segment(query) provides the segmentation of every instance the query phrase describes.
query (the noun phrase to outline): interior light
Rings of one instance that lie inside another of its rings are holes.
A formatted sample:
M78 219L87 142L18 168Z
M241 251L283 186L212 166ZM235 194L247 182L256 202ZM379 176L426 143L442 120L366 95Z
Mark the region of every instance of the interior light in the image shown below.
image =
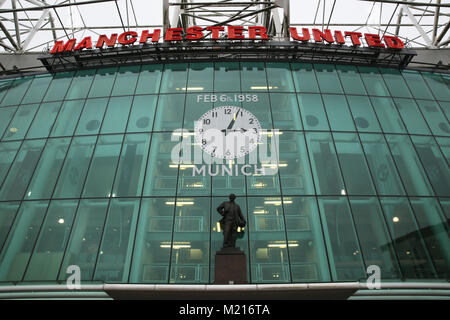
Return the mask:
M19 130L17 128L13 127L12 129L11 127L9 131L12 133L15 133Z
M193 205L194 205L194 201L177 201L176 204L176 206ZM173 205L176 203L173 201L168 201L164 203L167 205Z
M395 216L394 218L393 216L393 220L392 218L393 222L399 222L399 218Z
M346 195L346 193L345 189L342 189L341 191L341 195Z
M181 89L181 90L186 91L203 91L204 89L204 87L184 87L182 88Z
M63 224L64 223L64 219L60 218L58 221L58 223Z
M278 89L278 86L251 86L251 90L267 90Z

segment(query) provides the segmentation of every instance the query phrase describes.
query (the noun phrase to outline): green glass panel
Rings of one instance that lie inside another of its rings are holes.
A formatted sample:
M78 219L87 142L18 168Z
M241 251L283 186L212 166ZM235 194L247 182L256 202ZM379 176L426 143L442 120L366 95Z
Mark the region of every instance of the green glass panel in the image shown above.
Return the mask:
M186 94L186 105L184 115L184 121L183 128L194 132L195 122L199 120L202 115L213 108L213 102L205 102L199 99L200 96L196 94Z
M325 113L322 99L320 95L316 94L299 94L298 97L299 104L303 122L303 127L307 130L329 130L328 120Z
M287 248L288 243L286 238L285 225L282 202L281 197L248 197L248 224L250 248L251 273L252 283L276 283L291 282Z
M121 197L140 196L142 191L143 181L145 174L145 169L148 155L151 136L150 134L127 134L125 137L120 157L115 181L113 191L113 196Z
M273 120L275 129L298 130L302 130L301 119L297 102L297 98L295 94L281 93L274 93L270 94L270 98Z
M289 64L290 63L271 63L267 62L266 65L266 69L269 87L269 90L275 92L294 92L294 86Z
M63 102L60 111L52 129L51 136L69 136L73 135L76 126L86 100L70 100Z
M446 115L448 121L450 118L450 102L446 102L440 101L439 104L440 105L442 110L445 115Z
M16 218L0 255L0 281L5 282L10 281L22 281L25 270L30 257L42 223L48 205L48 201L34 201L30 202L23 202L20 208Z
M24 78L19 78L15 80L14 81L9 87L7 92L3 99L2 104L1 102L0 106L16 105L20 104L28 88L31 83L33 78L31 77L28 77Z
M166 64L164 70L162 77L161 84L160 93L172 93L179 92L181 93L186 91L188 67L186 63L182 63L178 64Z
M354 125L345 97L341 95L323 95L324 104L331 128L331 130L342 131L356 131Z
M314 64L314 70L315 70L320 90L323 93L343 93L339 79L334 65L322 64Z
M260 124L262 129L272 129L273 125L270 105L269 98L267 93L259 93L255 94L258 98L258 102L251 101L247 101L242 102L242 107L252 113L258 120Z
M150 150L144 187L144 196L152 196L157 195L161 196L166 195L175 195L176 191L178 168L178 163L173 163L171 157L172 150L179 142L180 136L174 141L171 140L172 136L170 133L154 133L152 136L151 148ZM184 165L182 166L188 170L192 170L192 167L188 167L188 165Z
M7 80L0 81L0 106L2 105L1 103L8 90L8 89L13 82L15 80L11 79L7 79Z
M424 168L427 173L436 195L441 196L450 196L450 173L449 166L436 143L432 137L418 136L410 136Z
M378 194L383 195L405 195L405 192L403 188L402 183L396 168L395 163L392 158L388 147L382 135L376 134L360 134L361 141L367 160Z
M346 192L341 175L337 156L334 147L332 138L330 133L306 133L306 139L311 162L312 170L314 177L316 188L316 193L324 195L335 195L346 194Z
M339 161L346 187L345 194L354 195L373 195L376 193L372 182L371 173L368 168L359 140L356 134L338 133L333 133L333 137L335 141L335 144Z
M114 97L109 100L107 110L102 124L101 133L121 133L125 132L126 127L129 115L133 97L131 96L124 97Z
M119 68L117 72L117 76L111 95L114 96L126 95L130 95L134 94L139 75L140 66L125 66Z
M15 141L13 142L4 142L0 143L0 186L7 174L10 167L20 147L21 143L20 141Z
M37 103L41 102L47 90L52 79L52 75L38 75L40 76L35 76L23 99L21 103L24 104L33 103Z
M360 244L366 265L377 265L380 269L381 279L401 279L401 273L391 238L379 203L376 197L350 197L350 203Z
M143 65L140 72L139 79L137 85L135 94L151 94L158 93L159 91L161 79L163 65Z
M410 98L412 97L408 87L406 84L404 79L401 73L397 69L380 69L383 78L390 92L392 97L399 97Z
M348 95L347 99L356 127L359 132L381 132L377 117L372 108L371 103L368 97L364 96L356 96Z
M90 70L85 70L77 71L73 79L65 99L73 99L86 98L91 87L92 82L94 78L96 70L92 69Z
M209 283L210 237L210 198L177 198L175 206L175 215L173 241L168 243L171 248L170 283Z
M69 87L71 83L74 72L62 72L54 75L43 101L56 101L63 100Z
M73 227L58 277L58 280L65 280L72 274L67 272L68 267L72 265L78 266L80 270L81 281L91 281L99 252L100 243L102 234L104 228L108 203L108 199L86 199L80 201Z
M52 128L61 106L61 102L51 102L47 103L42 103L39 108L39 109L27 134L27 139L38 138L44 138L48 137Z
M266 77L265 67L264 63L260 62L241 62L241 76L242 92L267 92L268 90L267 82Z
M241 92L240 77L240 67L238 62L216 62L214 65L214 91L217 92L230 92L228 91Z
M316 282L326 282L330 281L330 273L329 268L317 204L315 197L284 197L283 202L286 224L288 243L288 247L292 277L293 282L307 283Z
M424 170L409 137L401 135L386 135L386 139L390 148L391 152L396 164L396 166L403 181L407 194L411 196L432 195L432 189L429 183Z
M450 164L450 138L437 137L436 140L444 156L449 164ZM0 152L1 154L1 150Z
M435 278L436 276L430 257L425 247L422 234L417 225L413 213L407 199L408 198L382 197L381 202L388 226L390 230L393 239L393 243L400 263L404 278L409 279L417 279L424 278L426 279Z
M346 197L319 197L318 202L323 224L325 239L328 250L328 254L333 281L341 281L358 280L366 277L365 270L355 228L352 219L349 205Z
M14 116L17 109L17 107L6 107L4 108L0 108L0 136L2 135L7 127L11 120Z
M181 128L183 119L185 100L185 94L171 94L169 95L160 95L159 97L157 109L156 113L156 117L153 130L156 131L172 131Z
M100 248L97 264L94 275L94 280L101 280L105 282L128 282L128 274L131 261L131 256L133 249L133 243L136 226L136 222L139 210L140 200L130 199L125 198L123 199L112 199L109 208L105 228L104 226L103 236Z
M394 101L400 114L407 129L409 134L430 134L427 124L423 118L419 109L417 105L413 99L405 99L395 98Z
M169 279L169 266L171 250L172 235L175 204L175 198L144 198L142 200L136 236L135 246L133 252L132 266L130 277L130 282L135 283L168 283Z
M53 190L65 157L70 142L70 138L58 138L54 139L48 139L47 143L43 151L38 164L36 167L33 177L28 187L25 195L25 199L48 199L52 196Z
M374 109L380 122L382 129L385 133L406 133L406 130L401 119L399 114L391 98L371 97L371 101Z
M35 115L38 109L38 104L32 104L28 105L23 105L18 108L15 114L8 127L9 129L6 130L3 137L3 140L19 140L24 138Z
M404 70L403 69L402 74L407 83L408 87L409 87L414 98L419 99L433 99L433 97L428 87L420 73L421 72L409 70Z
M441 75L427 72L421 72L422 75L424 79L433 93L434 97L438 100L449 101L450 99L450 90L446 83Z
M139 132L150 131L152 130L155 112L156 106L158 99L158 95L145 95L141 96L135 96L133 102L127 128L127 132Z
M1 202L0 205L0 248L3 248L3 245L10 231L10 229L14 221L16 214L18 208L20 203L18 202Z
M212 168L210 169L212 174L209 174L208 170L208 166L206 164L205 170L205 174L200 174L196 173L194 175L192 165L185 165L181 164L178 176L177 195L188 196L209 196L211 192L211 176L217 172L217 178L222 174L218 172L221 166L211 165ZM191 135L187 137L183 137L183 143L185 143L186 139L190 139ZM196 167L200 169L203 164L197 164ZM201 151L197 149L198 154L201 154ZM188 143L189 146L192 143Z
M123 135L102 135L104 136L99 136L95 150L93 155L82 195L84 197L110 197L116 169L120 154L123 139Z
M380 96L388 96L390 95L388 90L382 77L377 68L373 67L358 67L360 74L366 89L369 95Z
M303 92L318 93L319 89L316 78L314 70L312 64L300 63L291 63L292 74L297 92Z
M31 178L45 143L45 140L31 140L23 142L23 143L0 190L0 200L22 200L29 182Z
M443 210L448 224L448 222L450 219L450 198L439 198L439 201L441 206Z
M84 108L80 117L75 134L77 135L88 134L98 134L101 125L103 120L106 107L108 102L108 98L102 98L98 99L88 99L85 104Z
M113 68L98 69L94 78L91 88L89 92L89 98L98 97L108 97L111 93L112 87L115 81L117 73L117 68L113 67Z
M38 238L26 272L24 278L25 281L53 281L57 280L58 272L63 258L64 252L73 222L75 212L78 204L78 200L56 200L51 202Z
M416 100L433 134L437 135L450 136L450 124L441 111L438 104L434 101L420 100Z
M346 65L336 65L337 72L341 81L345 94L360 94L365 95L367 94L356 66Z
M58 198L76 198L80 197L93 150L97 139L95 136L89 136L85 137L74 137L69 149L57 183L53 197Z
M188 80L186 92L213 92L213 73L214 69L213 67L213 63L209 62L202 63L191 63L189 67Z

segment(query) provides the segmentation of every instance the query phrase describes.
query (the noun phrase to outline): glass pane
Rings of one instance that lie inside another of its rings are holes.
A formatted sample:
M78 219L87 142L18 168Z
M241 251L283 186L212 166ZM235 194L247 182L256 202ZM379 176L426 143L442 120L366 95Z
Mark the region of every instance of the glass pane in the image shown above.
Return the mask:
M403 76L407 83L415 99L433 99L433 97L427 85L421 75L420 72L416 71L408 70L403 70L402 72Z
M8 89L12 83L13 83L14 79L7 79L3 80L0 80L0 105L1 107L1 103L8 90Z
M270 90L275 92L279 91L284 92L294 92L294 86L290 69L289 63L271 63L267 62L266 65L266 70L268 79L269 89Z
M15 141L13 142L6 142L0 143L0 186L7 174L10 167L20 147L21 143L20 141Z
M408 87L407 86L402 75L398 70L390 68L385 69L380 69L385 82L390 92L392 97L403 97L408 98L412 97Z
M414 146L427 173L436 195L441 196L450 196L450 173L449 166L432 137L415 136L411 136Z
M159 91L162 72L163 65L143 65L140 72L139 79L137 85L135 94L149 94L158 93Z
M432 190L420 161L408 136L394 135L385 135L398 170L402 179L408 195L412 196L425 195L432 195Z
M447 220L447 224L450 219L450 198L439 198L439 201L441 205Z
M177 195L188 196L209 196L211 192L211 175L206 171L206 175L200 174L193 174L193 168L191 168L191 165L185 165L181 164L179 174L178 176ZM219 171L221 166L212 164L210 169L213 174L218 173L217 176L222 177ZM202 167L202 163L198 165L194 165L198 168ZM205 170L210 167L206 166ZM222 176L225 177L226 173Z
M347 190L340 194L361 195L372 195L376 193L372 183L371 173L368 169L366 161L363 152L356 134L338 133L333 133L333 135L341 169Z
M203 92L213 92L213 63L206 62L204 63L191 63L188 75L188 82L186 91L189 92L196 92L194 91Z
M425 247L422 235L418 228L417 224L414 218L413 213L409 204L407 198L381 198L381 202L393 240L393 244L397 252L397 256L399 260L402 269L403 275L406 279L428 278L435 278L436 275L428 253Z
M177 198L176 202L174 228L173 242L161 244L171 246L171 256L170 283L209 283L209 259L210 250L209 246L210 234L210 198Z
M302 117L303 123L305 130L329 130L328 120L325 113L323 104L321 96L317 94L299 94L298 99Z
M365 270L355 228L353 224L349 206L346 197L319 197L318 201L324 229L325 240L327 245L332 277L333 281L338 281L359 280L366 277Z
M337 72L341 81L341 83L346 94L360 94L365 95L367 94L356 66L344 65L336 65Z
M19 140L24 138L27 132L35 114L38 108L38 104L32 104L30 105L23 105L19 107L14 116L8 127L9 129L6 130L2 140Z
M52 79L52 75L41 75L35 76L23 99L21 103L24 104L33 103L37 103L41 102Z
M63 100L69 87L71 83L74 72L61 72L63 73L58 73L54 75L43 101L54 101Z
M442 77L438 74L431 73L427 72L421 72L422 75L429 87L433 93L434 97L438 100L450 101L450 90L449 88Z
M203 114L213 108L213 102L205 102L199 99L201 97L196 94L186 94L186 105L184 117L184 121L183 128L194 132L195 122L199 120ZM225 128L226 124L224 127Z
M385 195L403 195L405 194L400 177L399 176L394 162L392 158L388 147L382 135L376 134L360 134L361 141L368 163L378 194Z
M111 197L111 191L114 180L123 139L123 135L105 135L103 136L99 136L95 150L93 155L82 195L84 197Z
M126 66L118 68L117 76L112 92L111 96L130 95L134 94L136 88L136 84L138 80L140 66Z
M62 104L61 109L55 122L52 131L51 136L69 136L73 135L76 126L82 110L86 100L69 100L71 101L66 101Z
M92 69L90 70L85 70L77 71L73 79L69 89L66 96L66 99L71 99L86 98L90 89L96 70Z
M345 97L341 95L322 95L326 111L329 121L332 130L341 131L355 131L355 128L353 122Z
M257 118L260 123L262 129L272 129L273 127L271 112L269 98L267 93L258 93L257 95L258 99L258 103L246 101L242 102L242 107L250 112Z
M132 108L127 128L127 132L138 132L151 131L153 126L154 117L158 96L154 95L146 95L142 96L135 96L134 99Z
M241 65L241 74L242 92L250 92L254 91L261 92L267 92L268 88L266 78L265 65L261 62L242 62Z
M127 134L125 138L122 149L113 190L113 196L121 197L136 196L141 196L143 182L149 149L151 134Z
M444 102L440 101L439 104L441 107L444 114L446 115L447 119L450 119L450 102Z
M168 283L169 279L169 267L171 248L175 198L149 198L142 200L133 256L130 280L133 283Z
M20 208L9 235L0 254L0 281L6 282L9 281L22 281L23 276L41 226L48 205L48 201L32 201L30 202L23 202Z
M110 99L108 105L106 113L102 124L101 133L121 133L125 132L132 101L133 96L128 96L126 97L115 97Z
M188 67L186 63L182 63L178 64L166 64L164 70L162 77L162 81L160 91L162 93L181 92L185 92L186 90Z
M354 197L350 197L350 203L360 244L364 257L366 265L377 265L380 269L382 279L401 279L401 273L393 245L380 205L377 198Z
M98 134L104 115L106 107L108 100L106 97L101 99L88 99L85 104L84 108L78 123L75 135L90 134Z
M354 96L348 95L347 98L354 121L359 132L381 132L377 117L373 110L371 103L368 97L364 96Z
M94 149L97 138L94 136L88 136L86 137L77 137L73 138L57 183L54 194L54 198L76 198L80 197L89 165L92 153Z
M303 92L318 93L319 89L316 78L314 70L312 64L300 63L291 63L292 73L297 93L298 92Z
M407 129L410 134L425 134L430 135L430 132L428 128L427 124L423 118L419 109L417 105L413 99L402 99L396 98L394 101L400 114Z
M250 197L248 200L248 226L250 241L250 247L251 275L253 283L279 283L291 281L289 266L287 247L288 243L286 238L285 225L282 202L280 197Z
M440 148L448 163L450 164L450 138L447 138L437 137L436 140Z
M47 103L42 103L40 106L38 111L28 132L27 137L28 139L37 138L41 138L48 137L52 128L53 124L61 106L61 102L51 102Z
M293 282L309 283L312 282L322 282L330 281L330 274L319 214L317 206L316 199L312 197L284 197L283 200L287 232L290 263Z
M314 133L306 133L306 137L310 159L316 187L316 193L324 195L338 195L346 193L342 179L337 158L333 144L332 138L330 133Z
M102 240L96 268L94 276L94 280L101 280L107 282L128 282L128 273L132 255L135 229L139 208L140 200L128 199L112 199L109 208L105 227L104 228Z
M0 248L3 248L3 245L10 231L11 225L13 224L16 213L20 203L18 202L1 202L0 205Z
M319 85L320 91L323 93L343 93L339 79L334 65L322 64L314 64L314 67Z
M158 105L157 109L155 122L153 130L156 131L172 131L178 129L182 127L183 114L185 102L185 94L172 94L168 95L159 95Z
M80 269L81 281L91 281L93 276L94 268L97 260L102 232L104 228L107 208L108 206L108 199L99 200L95 199L85 199L80 201L71 235L67 246L62 265L58 278L60 280L65 280L71 275L66 272L68 267L72 265L77 265Z
M406 133L406 130L404 126L396 108L391 98L387 98L371 97L371 102L380 122L382 128L384 132L389 133Z
M295 94L279 93L270 94L270 100L272 108L272 113L274 124L274 128L277 129L298 130L302 130L302 125L297 102L297 98Z
M98 69L93 82L91 88L89 92L89 98L98 97L106 97L111 94L111 90L115 80L117 72L117 68L112 68Z
M0 108L0 137L1 137L11 120L15 114L17 107L6 107L4 108Z
M239 72L240 67L238 62L216 62L214 65L214 92L222 92L235 91L240 92L241 88L240 83L240 70Z
M389 92L384 82L382 77L378 71L378 69L374 67L359 67L360 74L366 89L369 95L380 96L389 96Z
M9 173L0 190L0 200L21 200L23 197L36 165L39 159L40 155L45 143L45 140L30 140L23 143L20 150L17 155L13 164L10 169Z
M52 196L54 188L70 142L70 138L59 138L48 140L35 171L32 179L27 189L25 199L48 199Z
M57 200L51 202L37 241L24 278L25 281L33 280L44 281L56 281L57 277L73 222L75 212L78 205L78 200Z
M450 124L441 111L438 104L435 101L417 100L417 102L433 134L437 135L450 136Z
M33 78L31 77L27 77L25 78L21 78L14 80L14 82L10 85L8 90L0 106L17 105L21 102Z

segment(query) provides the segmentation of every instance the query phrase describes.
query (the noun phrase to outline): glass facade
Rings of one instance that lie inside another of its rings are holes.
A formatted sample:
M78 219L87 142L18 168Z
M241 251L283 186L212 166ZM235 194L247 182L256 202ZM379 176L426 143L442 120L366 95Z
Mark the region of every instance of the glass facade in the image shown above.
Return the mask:
M450 280L450 251L449 230L450 208L450 93L448 75L415 71L338 65L268 62L202 62L116 67L0 80L0 283L65 281L70 275L66 271L72 264L80 267L82 280L118 283L179 283L206 284L214 282L214 254L223 244L216 208L234 192L248 224L238 235L237 244L246 254L248 283L280 283L354 281L365 279L368 265L379 265L383 281L422 280L446 281ZM226 161L206 156L194 138L194 123L204 114L218 106L236 106L246 109L257 118L263 130L257 149L244 157ZM200 154L204 167L189 161Z

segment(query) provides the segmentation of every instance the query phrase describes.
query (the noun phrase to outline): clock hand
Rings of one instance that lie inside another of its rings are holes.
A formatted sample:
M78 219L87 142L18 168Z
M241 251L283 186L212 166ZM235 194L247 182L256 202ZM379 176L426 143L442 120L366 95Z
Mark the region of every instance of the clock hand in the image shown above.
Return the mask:
M227 129L231 129L233 126L236 120L238 115L239 115L239 108L238 111L233 115L233 119L232 120L228 126Z

